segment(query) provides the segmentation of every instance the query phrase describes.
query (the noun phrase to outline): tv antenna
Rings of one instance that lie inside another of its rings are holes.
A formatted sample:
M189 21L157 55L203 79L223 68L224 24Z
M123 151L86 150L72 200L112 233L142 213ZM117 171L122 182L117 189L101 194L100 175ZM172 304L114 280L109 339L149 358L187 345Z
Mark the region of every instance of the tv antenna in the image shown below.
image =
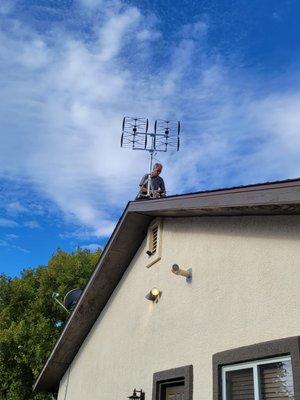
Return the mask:
M136 118L127 116L123 118L122 128L121 143L121 148L130 148L133 150L141 150L149 152L149 170L147 186L147 197L150 197L151 187L151 175L153 163L153 158L156 152L166 152L169 150L179 151L180 143L180 130L181 128L180 121L162 120L155 120L154 125L154 132L148 132L149 124L148 118Z

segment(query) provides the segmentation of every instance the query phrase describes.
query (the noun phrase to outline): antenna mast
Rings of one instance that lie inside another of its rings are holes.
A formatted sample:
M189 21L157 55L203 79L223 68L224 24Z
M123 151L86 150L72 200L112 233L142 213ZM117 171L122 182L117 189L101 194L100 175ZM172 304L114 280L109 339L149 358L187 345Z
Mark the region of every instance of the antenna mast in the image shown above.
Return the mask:
M180 143L180 121L160 120L155 120L153 132L148 132L149 123L147 118L124 117L122 125L121 146L123 148L130 148L133 150L141 150L149 152L149 170L147 186L147 197L150 197L151 189L151 175L153 164L153 157L156 152L166 152L169 150L179 151Z

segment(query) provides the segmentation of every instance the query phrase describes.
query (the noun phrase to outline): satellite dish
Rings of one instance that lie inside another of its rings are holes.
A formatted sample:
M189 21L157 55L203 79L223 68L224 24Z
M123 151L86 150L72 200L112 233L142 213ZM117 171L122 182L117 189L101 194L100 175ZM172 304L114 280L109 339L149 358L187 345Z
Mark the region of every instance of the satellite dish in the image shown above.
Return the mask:
M77 288L71 290L66 294L63 302L65 307L70 311L72 311L75 307L83 291L81 289Z

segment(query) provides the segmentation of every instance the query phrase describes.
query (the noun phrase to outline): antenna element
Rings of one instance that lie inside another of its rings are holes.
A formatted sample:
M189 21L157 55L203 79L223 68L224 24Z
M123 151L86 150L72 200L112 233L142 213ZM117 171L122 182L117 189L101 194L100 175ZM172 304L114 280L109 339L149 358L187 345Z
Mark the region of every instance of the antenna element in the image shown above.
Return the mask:
M148 132L149 122L147 118L135 118L127 116L123 118L122 128L121 143L121 148L130 148L133 150L139 150L148 151L150 155L149 166L149 171L147 192L147 196L150 197L151 185L151 176L153 161L153 157L156 152L166 152L169 150L179 151L180 143L180 132L181 126L179 121L163 120L155 120L154 125L154 132Z

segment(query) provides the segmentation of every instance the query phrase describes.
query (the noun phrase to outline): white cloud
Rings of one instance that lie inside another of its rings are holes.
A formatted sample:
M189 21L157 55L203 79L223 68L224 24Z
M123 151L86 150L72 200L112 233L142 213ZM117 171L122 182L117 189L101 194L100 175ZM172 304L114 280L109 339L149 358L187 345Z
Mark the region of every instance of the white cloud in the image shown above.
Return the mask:
M0 175L29 182L46 198L55 203L68 220L83 226L79 231L63 233L64 237L108 236L111 232L120 209L135 196L139 180L147 168L147 154L119 148L121 122L124 115L148 116L151 121L157 118L170 118L183 119L182 146L180 153L174 155L157 154L158 158L165 164L164 173L169 194L264 180L300 176L298 138L300 89L295 86L292 92L283 93L277 88L264 95L260 87L267 82L253 83L250 77L226 66L220 57L209 58L204 38L209 34L209 25L201 20L183 28L166 62L160 63L156 58L155 47L162 35L137 7L122 6L108 7L106 2L81 0L88 8L96 7L101 16L100 20L90 18L92 38L58 29L41 34L11 18L0 32L0 72L3 79L0 106L0 123L5 134L1 139L0 158Z
M6 205L6 212L10 215L16 215L28 212L27 208L22 205L19 201L12 201Z
M140 12L135 8L129 8L123 12L108 18L98 31L98 40L91 45L67 36L61 41L61 33L51 38L53 44L49 44L46 39L22 25L15 31L15 25L11 28L13 32L2 32L2 37L8 47L1 52L6 64L1 71L11 76L3 91L6 101L1 106L2 112L0 117L6 129L10 134L3 138L1 172L10 176L26 177L61 208L66 215L72 216L85 225L94 228L98 235L108 235L113 228L115 220L105 208L110 205L119 205L120 201L124 204L135 192L136 177L131 173L124 177L124 170L132 171L135 164L141 162L145 157L140 154L132 154L119 149L120 126L124 114L145 113L147 87L139 94L143 100L135 99L135 90L139 90L139 84L130 68L123 68L122 63L114 59L127 44L127 39L133 38L135 30L140 21ZM127 188L132 188L129 196ZM133 99L130 105L128 98ZM12 151L16 156L11 158Z
M5 237L9 240L13 240L18 239L19 236L14 234L6 234Z
M16 2L13 0L1 0L0 7L0 14L8 14L12 11L14 7Z
M105 62L109 61L113 58L118 55L123 46L126 44L127 40L133 40L135 32L135 28L140 29L139 23L141 22L141 15L138 9L131 6L129 9L122 13L112 17L100 28L99 35L99 45L100 51L98 56L99 58L99 62Z
M11 228L18 227L19 225L18 223L10 219L4 218L0 218L0 227L4 227Z
M25 248L22 247L11 243L13 241L18 238L18 236L13 234L6 234L5 236L8 241L4 240L0 238L0 247L5 248L10 251L19 251L27 254L31 252Z
M41 227L39 223L37 221L33 220L28 220L30 221L24 221L23 224L24 226L29 228L32 229L40 229Z
M13 249L14 249L26 254L29 254L30 252L29 250L20 246L11 245L10 247Z
M104 0L78 0L79 4L83 6L93 10L97 8L102 5L103 1Z
M280 21L282 21L282 19L281 15L277 12L274 11L271 16L273 20Z
M91 251L93 252L102 247L100 245L95 243L91 243L91 244L81 246L82 249L86 249Z
M60 233L59 236L62 239L76 239L80 241L87 240L91 238L96 238L96 234L94 230L90 229L78 228L71 231L65 232Z
M208 32L209 26L207 22L201 20L197 21L197 22L184 25L182 28L180 33L183 38L190 40L194 40L192 39L198 40L203 38L201 37L205 37Z
M136 37L138 40L145 41L154 41L160 38L161 37L161 33L160 32L147 29L142 29L136 33Z

